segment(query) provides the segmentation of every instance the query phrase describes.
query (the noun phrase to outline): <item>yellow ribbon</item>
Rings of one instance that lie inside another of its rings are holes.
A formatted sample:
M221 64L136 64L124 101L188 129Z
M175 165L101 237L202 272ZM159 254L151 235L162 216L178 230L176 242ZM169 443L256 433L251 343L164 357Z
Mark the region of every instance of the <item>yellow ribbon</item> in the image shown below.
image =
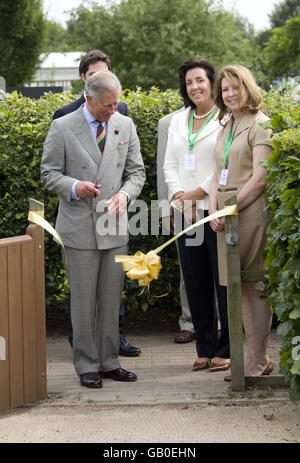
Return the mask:
M137 251L134 256L119 255L115 256L115 262L122 262L124 271L128 273L125 274L132 280L137 279L140 286L149 286L150 282L154 279L158 279L159 273L162 267L160 261L160 256L156 255L155 251L151 251L145 255L142 251Z
M210 215L205 218L198 221L188 227L177 234L165 243L154 250L145 254L138 250L133 256L127 255L115 255L115 262L121 262L127 277L133 280L137 279L140 286L149 287L152 280L158 278L161 267L162 269L161 258L157 254L181 236L194 228L199 226L214 219L230 215L238 215L238 209L237 205L225 206L222 210Z
M44 214L44 211L29 211L28 218L29 221L35 224L40 226L51 234L59 243L62 247L64 252L66 266L67 264L67 256L65 248L62 240L60 236L52 226L43 218Z

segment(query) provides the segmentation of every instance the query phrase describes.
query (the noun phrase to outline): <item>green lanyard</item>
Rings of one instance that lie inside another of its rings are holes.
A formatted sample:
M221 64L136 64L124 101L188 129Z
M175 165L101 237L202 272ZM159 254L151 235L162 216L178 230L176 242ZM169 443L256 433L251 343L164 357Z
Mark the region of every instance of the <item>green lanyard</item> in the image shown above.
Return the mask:
M194 116L194 112L195 110L192 111L192 113L189 128L188 137L189 149L190 151L193 150L194 145L199 134L204 128L208 123L213 116L215 112L215 110L211 112L211 113L203 125L194 136L192 139L192 133Z
M227 159L229 150L233 140L235 134L239 124L239 122L235 128L234 132L232 134L233 123L234 125L234 120L233 120L231 125L229 133L227 137L225 146L223 164L226 169L227 163Z

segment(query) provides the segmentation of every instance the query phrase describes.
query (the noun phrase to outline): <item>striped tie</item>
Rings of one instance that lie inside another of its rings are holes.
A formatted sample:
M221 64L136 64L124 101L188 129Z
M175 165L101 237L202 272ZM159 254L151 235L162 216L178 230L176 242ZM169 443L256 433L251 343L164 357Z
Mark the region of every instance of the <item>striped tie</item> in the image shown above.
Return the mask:
M105 132L104 128L100 122L97 129L96 142L99 148L101 153L103 153L105 144Z

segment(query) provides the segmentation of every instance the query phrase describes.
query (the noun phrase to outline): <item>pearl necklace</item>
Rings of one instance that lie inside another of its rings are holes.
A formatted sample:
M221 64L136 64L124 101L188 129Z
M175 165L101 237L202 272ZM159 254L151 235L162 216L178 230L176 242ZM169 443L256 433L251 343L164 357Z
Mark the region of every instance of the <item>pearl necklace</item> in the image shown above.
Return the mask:
M194 111L194 118L197 119L202 119L206 117L212 112L215 107L215 104L208 112L203 115L197 116L195 110Z

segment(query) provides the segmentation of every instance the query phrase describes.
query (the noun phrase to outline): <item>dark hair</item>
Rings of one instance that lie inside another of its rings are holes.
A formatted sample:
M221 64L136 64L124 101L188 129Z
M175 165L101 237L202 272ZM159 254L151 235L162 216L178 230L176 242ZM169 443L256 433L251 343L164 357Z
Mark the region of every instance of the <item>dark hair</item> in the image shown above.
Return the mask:
M109 61L109 56L107 55L103 52L99 50L91 50L86 54L82 57L79 66L79 75L87 73L90 65L101 61L107 64L109 70L111 69L110 60Z
M209 62L205 59L198 60L194 58L191 58L185 62L180 66L178 70L179 76L179 85L180 93L183 99L185 107L190 106L194 108L195 104L191 101L187 94L185 77L187 72L191 69L199 67L203 69L206 73L207 77L210 81L212 89L215 81L217 77L217 72L213 64Z

